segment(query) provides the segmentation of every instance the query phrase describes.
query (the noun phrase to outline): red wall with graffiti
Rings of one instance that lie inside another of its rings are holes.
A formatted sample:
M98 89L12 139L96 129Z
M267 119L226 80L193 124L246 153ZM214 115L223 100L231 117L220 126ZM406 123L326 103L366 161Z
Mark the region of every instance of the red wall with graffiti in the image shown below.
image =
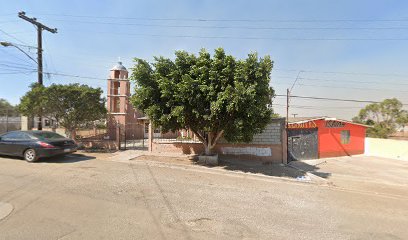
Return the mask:
M338 121L333 121L321 119L322 120L314 120L318 128L318 150L320 158L332 157L341 156L346 156L360 154L364 154L364 147L365 135L366 127L350 123ZM343 138L342 135L342 130L343 131ZM348 130L349 136L347 133Z

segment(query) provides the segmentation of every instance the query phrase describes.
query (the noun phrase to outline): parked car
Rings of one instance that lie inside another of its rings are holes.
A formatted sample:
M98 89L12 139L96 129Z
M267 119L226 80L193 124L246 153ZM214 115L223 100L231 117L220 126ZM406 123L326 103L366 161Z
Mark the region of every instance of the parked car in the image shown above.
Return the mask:
M66 154L72 153L76 151L78 147L76 143L71 139L62 136L56 133L47 131L13 131L0 135L0 155L4 155L15 156L23 157L26 161L31 162L35 162L40 158Z

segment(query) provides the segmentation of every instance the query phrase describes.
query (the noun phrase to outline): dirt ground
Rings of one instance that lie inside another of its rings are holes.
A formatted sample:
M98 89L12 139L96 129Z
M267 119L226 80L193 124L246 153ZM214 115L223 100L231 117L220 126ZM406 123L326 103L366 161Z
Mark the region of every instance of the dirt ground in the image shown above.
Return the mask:
M13 210L0 221L0 239L194 239L355 239L408 239L408 195L395 197L395 193L359 191L354 188L361 188L358 182L374 182L386 188L403 177L400 163L391 163L390 172L377 181L369 174L357 177L363 169L368 169L369 159L356 163L340 160L314 166L314 170L342 187L300 182L293 179L299 172L278 173L279 166L247 166L225 162L217 167L200 166L187 159L166 157L140 156L144 153L121 152L112 154L88 153L46 159L37 163L29 163L17 158L0 157L0 200L3 206L12 205ZM387 162L376 161L373 165L388 166ZM394 185L401 193L407 187ZM399 175L391 179L391 175ZM377 176L382 176L378 170Z
M292 165L321 177L332 183L335 187L349 189L359 191L365 191L377 194L382 194L406 197L408 196L408 161L381 158L377 157L361 156L342 157L313 160L296 161L289 163Z

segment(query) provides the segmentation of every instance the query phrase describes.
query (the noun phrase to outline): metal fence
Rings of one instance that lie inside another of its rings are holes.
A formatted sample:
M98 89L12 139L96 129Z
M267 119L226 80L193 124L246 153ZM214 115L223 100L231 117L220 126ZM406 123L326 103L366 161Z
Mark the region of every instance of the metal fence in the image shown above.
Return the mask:
M153 141L157 143L196 143L200 142L198 138L193 134L191 130L181 130L174 132L169 132L163 133L165 132L160 131L160 129L155 129L153 135Z
M110 126L104 129L82 129L77 131L77 140L83 143L90 148L111 148L112 144L116 144L114 145L121 150L127 150L131 149L136 150L147 150L147 135L144 134L144 126L140 124L127 124L126 126L122 125L118 126Z
M2 134L9 131L21 130L21 117L20 117L1 116L0 117L0 134Z
M121 144L120 146L122 150L134 149L135 150L147 150L148 135L146 134L145 133L145 126L142 124L136 123L132 123L130 124L126 124L126 126L122 126L121 132L121 136L120 140Z

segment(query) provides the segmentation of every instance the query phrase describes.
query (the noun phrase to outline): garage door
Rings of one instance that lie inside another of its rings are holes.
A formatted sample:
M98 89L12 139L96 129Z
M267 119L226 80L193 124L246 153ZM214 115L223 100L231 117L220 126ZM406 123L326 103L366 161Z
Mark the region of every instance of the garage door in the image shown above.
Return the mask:
M288 145L289 157L288 155L290 161L298 160L317 159L318 157L318 139L317 128L312 129L288 129Z

